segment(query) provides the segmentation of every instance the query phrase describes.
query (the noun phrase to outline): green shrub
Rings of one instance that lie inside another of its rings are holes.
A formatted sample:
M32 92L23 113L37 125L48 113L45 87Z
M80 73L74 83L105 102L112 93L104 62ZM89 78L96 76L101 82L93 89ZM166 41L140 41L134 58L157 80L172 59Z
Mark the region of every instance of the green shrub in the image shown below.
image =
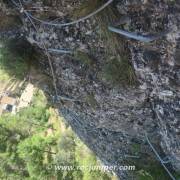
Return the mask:
M18 55L11 52L11 50L6 47L1 47L0 50L0 80L6 80L14 76L15 77L19 79L23 79L25 75L27 72L28 68L27 63L24 58L25 57L18 56Z

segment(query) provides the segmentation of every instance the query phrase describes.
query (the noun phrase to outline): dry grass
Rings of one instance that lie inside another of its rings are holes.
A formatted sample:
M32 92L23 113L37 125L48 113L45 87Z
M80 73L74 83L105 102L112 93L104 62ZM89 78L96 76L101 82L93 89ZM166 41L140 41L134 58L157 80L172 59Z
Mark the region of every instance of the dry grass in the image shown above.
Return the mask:
M107 80L108 82L112 82L110 83L117 86L122 84L125 85L132 85L134 84L136 80L134 71L127 58L126 60L124 56L124 60L123 58L119 56L118 56L113 59L105 64L102 71L101 76Z
M108 30L107 26L112 24L117 21L118 17L117 16L118 12L114 11L116 10L111 8L113 7L108 7L103 10L103 11L99 13L95 16L94 17L98 23L99 25L99 32L100 38L104 41L107 46L107 53L117 54L117 52L120 52L122 47L122 43L119 38L120 37L113 33L112 33ZM83 2L81 6L80 6L73 12L72 17L75 19L85 16L90 13L94 11L103 4L106 2L102 0L94 0L93 2L93 4L91 0L86 0L86 2Z
M115 85L118 84L124 84L133 85L136 81L136 79L134 71L130 63L128 58L129 56L129 52L128 51L124 49L124 41L117 34L113 33L108 30L108 25L113 25L118 20L119 16L118 12L111 6L110 6L106 8L101 12L94 17L96 20L99 28L98 32L101 40L105 46L105 53L106 61L101 74L107 80L111 82ZM92 0L87 0L85 4L85 2L74 11L72 17L75 19L86 15L95 10L103 4L106 2L102 0L94 0L92 4ZM116 57L114 58L112 60L112 57Z
M76 9L72 12L72 15L71 15L73 19L77 19L83 16L85 16L93 11L97 9L97 8L100 4L100 0L93 0L93 2L90 0L85 0L78 8L74 8Z
M0 14L0 27L1 31L10 29L11 28L15 26L18 26L20 23L20 21L18 17L14 16L6 16L2 14Z
M114 33L110 32L108 29L108 25L112 25L116 22L118 17L117 16L118 13L113 9L111 7L107 7L102 13L96 16L96 19L99 25L99 31L100 37L104 42L105 45L106 43L106 53L109 54L115 55L119 54L119 55L124 52L123 46L123 42L121 38L120 40L120 37Z

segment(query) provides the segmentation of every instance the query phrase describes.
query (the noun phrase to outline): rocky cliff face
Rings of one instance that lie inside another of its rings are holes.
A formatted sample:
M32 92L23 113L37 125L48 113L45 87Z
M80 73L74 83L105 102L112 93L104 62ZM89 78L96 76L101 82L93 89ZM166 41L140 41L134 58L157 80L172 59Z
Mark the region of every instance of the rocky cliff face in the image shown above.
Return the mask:
M162 158L169 159L168 167L173 171L180 171L180 96L179 92L180 74L179 66L180 50L180 2L177 0L172 1L168 0L115 0L104 10L91 18L71 26L57 26L53 25L72 21L93 11L102 5L105 1L96 0L93 4L89 1L76 0L70 1L66 0L56 1L47 0L43 1L22 1L25 10L35 17L54 24L50 25L39 22L23 13L22 9L18 3L14 6L11 1L6 5L12 10L14 8L21 10L20 16L23 22L23 26L19 30L23 32L28 41L40 51L48 54L44 49L44 45L51 55L51 60L54 72L57 91L59 98L55 98L60 113L63 114L68 122L79 136L97 155L105 164L114 165L134 164L141 168L144 163L153 162L156 157L147 141L146 134ZM121 29L142 34L160 34L166 32L165 35L150 43L145 43L130 39L108 31L108 25L115 26ZM51 69L46 58L39 59L39 61L43 68L44 72L51 74ZM131 172L117 171L118 176L128 179L132 175ZM56 50L67 50L61 54Z

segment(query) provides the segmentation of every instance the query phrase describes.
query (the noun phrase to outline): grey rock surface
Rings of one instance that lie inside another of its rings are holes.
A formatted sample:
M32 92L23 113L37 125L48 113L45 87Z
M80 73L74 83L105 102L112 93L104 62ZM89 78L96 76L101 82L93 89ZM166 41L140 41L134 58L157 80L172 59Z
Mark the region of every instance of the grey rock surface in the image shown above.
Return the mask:
M164 157L169 157L171 161L169 165L175 171L180 171L180 96L179 92L180 72L179 66L180 50L180 5L179 1L160 0L125 0L121 1L115 0L111 7L119 20L122 17L126 17L127 21L120 22L111 20L107 22L130 31L143 34L154 33L159 33L169 31L167 35L151 43L144 43L129 39L116 35L116 41L112 41L112 45L117 41L122 45L115 53L109 48L108 43L103 37L102 26L99 16L92 18L73 26L59 28L45 25L34 22L38 30L38 34L26 16L21 15L24 27L24 31L29 42L35 46L42 52L42 40L47 48L64 49L74 51L73 55L69 55L51 54L51 59L53 63L59 95L74 100L65 100L57 102L60 113L64 115L66 119L73 129L96 154L102 160L104 164L113 165L121 165L127 163L137 163L133 158L127 158L127 155L140 155L139 162L145 162L148 156L151 160L155 157L145 140L145 133L147 133L159 153ZM64 0L60 1L47 1L47 4L42 4L42 1L30 2L26 4L28 10L32 7L43 7L42 11L33 12L34 16L45 19L48 21L57 18L56 22L66 22L73 19L72 14L76 8L82 5L85 1L75 0L73 1ZM102 77L102 72L105 65L112 61L114 57L121 55L123 52L127 55L129 64L133 67L137 83L133 85L129 86L119 82L114 85L110 83ZM40 61L45 72L51 75L47 60L42 58ZM129 173L116 170L118 175L127 179L133 175ZM138 152L133 150L134 144L138 144L139 148ZM53 9L53 14L47 12L43 9ZM76 56L77 51L83 52L83 54Z

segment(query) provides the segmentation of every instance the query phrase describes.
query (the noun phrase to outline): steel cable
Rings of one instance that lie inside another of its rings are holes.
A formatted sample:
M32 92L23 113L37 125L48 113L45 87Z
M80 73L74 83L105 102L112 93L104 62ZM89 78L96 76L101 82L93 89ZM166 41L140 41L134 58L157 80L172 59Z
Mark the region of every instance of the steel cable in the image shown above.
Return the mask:
M176 179L168 169L165 165L164 161L162 159L159 155L157 151L156 151L154 147L150 141L146 133L145 135L146 139L150 147L156 156L158 160L159 160L161 164L164 168L171 178L172 180L176 180Z
M86 20L87 19L88 19L102 11L104 9L114 1L115 0L108 0L107 2L95 11L86 16L74 21L67 23L54 23L45 21L38 18L37 18L29 13L27 12L29 16L30 17L35 20L45 25L56 26L60 27L73 25Z
M45 51L45 53L48 59L49 65L50 67L53 80L54 89L55 89L56 98L58 97L58 93L57 88L55 75L52 63L50 57L50 55L47 48L46 47L46 46L43 40L41 40L42 46L43 44L43 48ZM39 32L36 26L32 20L29 16L26 10L24 10L24 8L22 4L21 0L19 0L20 6L13 0L10 1L13 3L18 9L19 7L19 11L24 13L26 15L30 22L33 26L36 32L39 33Z

